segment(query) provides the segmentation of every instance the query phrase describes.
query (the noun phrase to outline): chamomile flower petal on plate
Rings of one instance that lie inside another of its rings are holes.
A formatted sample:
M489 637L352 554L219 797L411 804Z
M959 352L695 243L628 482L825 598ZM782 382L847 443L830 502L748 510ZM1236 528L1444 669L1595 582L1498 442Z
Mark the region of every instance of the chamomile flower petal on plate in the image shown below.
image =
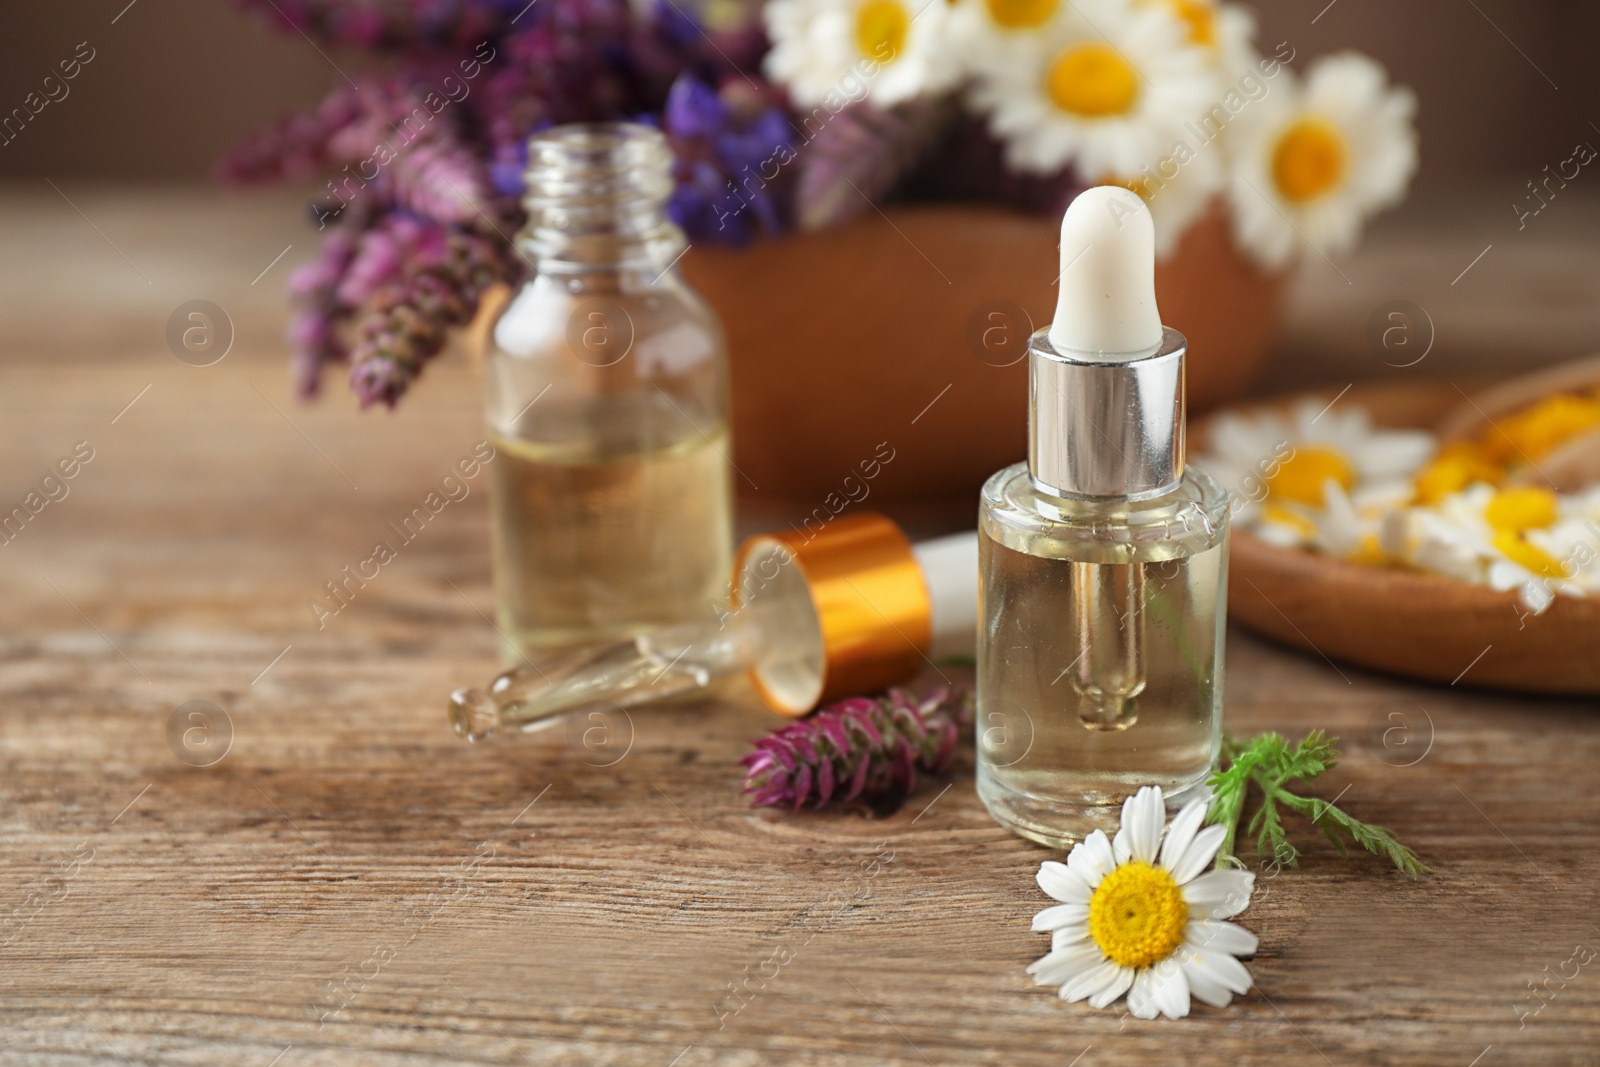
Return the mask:
M1514 591L1523 605L1536 614L1546 611L1558 594L1582 595L1595 579L1594 569L1586 572L1600 554L1592 547L1600 541L1600 526L1584 516L1586 496L1563 497L1541 486L1497 487L1478 480L1459 490L1407 507L1396 508L1382 517L1379 536L1388 557L1420 569L1502 591Z
M1121 828L1107 849L1104 834L1075 847L1067 865L1048 861L1040 867L1039 884L1054 898L1072 897L1072 902L1044 909L1034 918L1035 931L1052 931L1052 951L1026 968L1037 984L1058 986L1061 999L1103 1009L1126 994L1129 1013L1139 1018L1181 1018L1189 1014L1193 998L1220 1008L1251 987L1250 975L1237 958L1256 952L1256 936L1226 919L1246 909L1255 879L1249 871L1210 871L1225 831L1219 826L1202 827L1209 801L1201 798L1188 805L1167 824L1161 789L1145 786L1124 804ZM1067 872L1092 867L1098 879L1084 903L1082 879Z
M1361 516L1380 518L1392 510L1409 505L1415 493L1413 482L1403 477L1380 477L1357 485L1350 493L1351 503Z
M1355 556L1362 546L1367 531L1344 488L1337 481L1329 481L1323 487L1323 509L1310 519L1315 529L1313 542L1319 550L1328 555L1344 558ZM1376 541L1375 528L1372 532Z
M1166 9L1125 0L1075 0L1050 21L1004 50L977 56L971 102L988 117L990 130L1005 143L1009 165L1026 173L1053 174L1072 163L1085 175L1138 176L1167 156L1184 136L1182 124L1201 114L1218 96L1218 76L1204 53L1189 43L1183 26Z
M771 0L762 11L772 46L764 62L765 75L786 87L795 106L806 109L865 97L884 107L951 88L962 75L962 65L953 52L955 43L944 29L949 7L945 0Z
M1272 92L1241 112L1227 131L1234 172L1230 195L1236 241L1262 265L1276 268L1289 262L1306 242L1326 256L1350 249L1368 217L1399 202L1416 168L1415 97L1408 88L1390 86L1383 67L1366 56L1343 52L1313 62L1302 87L1291 71L1280 71Z
M1510 486L1496 490L1485 499L1489 487L1474 486L1482 505L1482 524L1488 528L1488 540L1493 553L1489 560L1488 585L1499 590L1516 589L1523 605L1540 614L1550 606L1558 589L1566 586L1572 567L1567 557L1559 553L1561 543L1548 535L1568 506L1554 490L1539 486Z
M1409 508L1386 517L1383 523L1381 537L1385 553L1389 557L1419 569L1470 582L1481 583L1485 578L1485 548L1482 539L1434 510L1423 508Z
M1546 611L1559 596L1581 596L1600 591L1600 486L1565 495L1530 480L1537 468L1521 462L1518 453L1541 453L1584 431L1599 414L1583 409L1587 402L1542 401L1495 424L1495 436L1520 435L1514 447L1497 452L1482 441L1452 440L1441 447L1431 433L1376 428L1366 410L1350 402L1338 407L1312 397L1292 409L1228 413L1212 418L1204 454L1195 461L1229 488L1235 526L1272 545L1287 548L1303 547L1357 563L1399 565L1514 594L1534 615Z
M1523 534L1527 540L1561 563L1563 577L1557 591L1570 595L1579 595L1600 590L1600 486L1589 491L1562 498L1560 518L1547 529L1530 529Z
M1430 460L1438 445L1434 437L1423 431L1376 428L1365 409L1352 405L1342 408L1311 398L1286 412L1272 410L1221 415L1212 420L1205 453L1195 461L1236 496L1234 521L1243 528L1261 522L1260 534L1273 543L1287 546L1313 540L1317 532L1311 511L1326 508L1330 484L1342 492L1365 522L1362 535L1371 534L1376 546L1382 509L1373 505L1384 500L1407 501L1411 495L1409 479Z

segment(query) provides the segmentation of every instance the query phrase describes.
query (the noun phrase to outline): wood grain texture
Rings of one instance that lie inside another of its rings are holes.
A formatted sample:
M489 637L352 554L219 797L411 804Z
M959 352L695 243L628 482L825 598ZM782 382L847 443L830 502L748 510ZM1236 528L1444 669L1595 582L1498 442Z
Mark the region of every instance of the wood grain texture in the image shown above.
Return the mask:
M894 815L752 813L737 795L736 757L772 721L740 690L709 704L636 714L623 758L548 734L467 747L451 736L442 707L448 689L494 671L482 478L319 631L305 603L415 504L479 435L477 385L461 362L441 361L397 414L355 414L338 382L318 408L286 399L275 282L310 245L296 215L150 198L131 204L68 192L151 281L148 286L69 210L6 232L34 234L0 277L32 298L0 312L13 344L0 371L0 502L15 502L78 440L92 441L96 458L0 554L0 916L0 1064L382 1065L1032 1064L1575 1064L1592 1062L1600 1009L1600 970L1585 967L1532 1016L1528 983L1559 971L1578 945L1600 947L1595 921L1600 739L1592 704L1397 683L1231 635L1226 712L1230 730L1326 728L1344 738L1346 761L1318 789L1415 846L1437 875L1414 884L1365 856L1342 862L1301 828L1305 866L1267 878L1243 921L1262 937L1251 995L1178 1024L1152 1024L1063 1004L1022 972L1047 946L1027 923L1044 901L1032 878L1046 851L1001 832L973 795L970 757ZM197 296L228 307L239 333L233 353L209 369L179 364L160 339L168 311ZM189 700L215 701L233 725L231 750L209 768L185 765L167 744L168 720ZM788 960L741 1004L728 988ZM37 276L80 268L76 290L55 292ZM248 282L290 241L296 250L254 289ZM106 284L84 304L85 278Z

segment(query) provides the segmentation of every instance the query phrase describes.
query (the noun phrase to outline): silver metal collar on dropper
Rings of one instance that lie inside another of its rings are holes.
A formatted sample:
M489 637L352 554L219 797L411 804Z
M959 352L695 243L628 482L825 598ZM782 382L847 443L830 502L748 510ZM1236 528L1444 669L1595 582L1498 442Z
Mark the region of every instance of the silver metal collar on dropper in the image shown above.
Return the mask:
M1063 218L1061 252L1063 267L1055 323L1034 333L1029 342L1030 415L1028 464L1031 481L1042 492L1059 497L1145 499L1173 490L1182 481L1185 464L1185 338L1161 324L1155 304L1153 223L1140 197L1119 187L1097 187L1079 195Z
M1162 345L1146 354L1122 361L1099 359L1092 353L1057 349L1049 343L1047 328L1038 331L1029 339L1030 427L1028 463L1031 480L1039 490L1056 496L1142 499L1168 492L1180 483L1185 469L1185 338L1177 331L1164 327Z

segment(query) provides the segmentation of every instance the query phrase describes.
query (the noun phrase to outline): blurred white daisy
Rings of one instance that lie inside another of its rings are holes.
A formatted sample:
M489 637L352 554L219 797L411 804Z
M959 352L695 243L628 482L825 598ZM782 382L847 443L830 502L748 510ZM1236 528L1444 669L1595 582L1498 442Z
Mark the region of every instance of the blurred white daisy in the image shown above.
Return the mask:
M1281 70L1270 93L1239 113L1227 133L1234 174L1230 196L1236 241L1264 266L1277 267L1289 262L1303 240L1324 254L1343 252L1353 246L1367 217L1400 201L1417 164L1417 138L1412 122L1417 102L1409 89L1389 86L1384 68L1369 57L1341 52L1312 63L1302 89L1291 70Z
M1546 488L1531 486L1496 487L1478 481L1429 505L1397 509L1386 516L1382 528L1383 549L1392 558L1424 570L1518 594L1519 602L1536 614L1546 611L1558 594L1581 595L1600 589L1600 488L1570 496L1560 496Z
M1129 1012L1139 1018L1182 1018L1190 1012L1192 998L1220 1008L1250 989L1253 979L1236 957L1254 954L1258 944L1254 933L1226 920L1247 908L1255 875L1240 870L1209 870L1226 831L1221 826L1202 827L1209 802L1203 798L1188 804L1167 827L1161 789L1146 786L1124 803L1120 828L1113 842L1097 829L1071 850L1066 863L1043 862L1036 878L1043 892L1061 903L1041 911L1033 918L1033 930L1052 933L1052 951L1026 968L1037 984L1059 986L1060 998L1102 1009L1126 994Z
M1544 528L1529 527L1523 530L1524 539L1560 565L1567 584L1575 591L1591 592L1600 591L1600 484L1583 492L1560 496L1555 520Z
M1158 257L1165 258L1175 250L1183 234L1205 211L1226 184L1226 171L1222 155L1214 150L1200 150L1181 166L1148 166L1142 174L1131 178L1108 173L1092 184L1116 185L1129 189L1139 195L1150 209L1154 225L1155 249ZM1174 176L1164 179L1163 171Z
M1253 45L1256 28L1255 15L1244 4L1219 2L1215 0L1139 0L1143 3L1164 6L1184 24L1190 43L1207 51L1226 74L1236 75L1248 69L1256 71L1256 54Z
M1227 412L1213 419L1207 437L1205 454L1194 461L1231 492L1235 525L1249 527L1266 541L1286 546L1315 542L1337 556L1367 553L1376 545L1382 514L1409 501L1413 495L1412 476L1432 457L1438 443L1427 431L1378 429L1365 409L1348 403L1343 407L1310 397L1285 413L1272 409L1243 413Z
M1548 609L1556 597L1600 594L1600 485L1564 496L1543 485L1522 483L1527 471L1479 443L1457 440L1440 447L1430 433L1376 429L1366 411L1353 403L1337 409L1310 398L1286 414L1271 410L1222 414L1211 421L1206 454L1195 461L1229 488L1235 526L1279 547L1303 546L1356 562L1401 565L1516 594L1522 605L1537 615ZM1540 454L1588 425L1564 404L1546 400L1497 424L1515 434L1505 447Z
M1068 0L953 0L947 32L963 42L963 50L972 66L982 66L986 62L1003 61L1006 53L1059 17Z
M792 102L803 110L826 104L832 111L864 96L884 107L949 88L964 74L944 25L949 13L947 0L770 0L762 14L772 46L764 62L765 75L788 89Z
M999 51L975 49L972 105L989 115L990 129L1005 142L1009 165L1019 170L1050 175L1073 163L1082 174L1136 176L1166 156L1184 135L1183 123L1197 117L1219 97L1217 73L1203 51L1189 43L1185 28L1165 7L1126 0L1073 0L1048 22Z

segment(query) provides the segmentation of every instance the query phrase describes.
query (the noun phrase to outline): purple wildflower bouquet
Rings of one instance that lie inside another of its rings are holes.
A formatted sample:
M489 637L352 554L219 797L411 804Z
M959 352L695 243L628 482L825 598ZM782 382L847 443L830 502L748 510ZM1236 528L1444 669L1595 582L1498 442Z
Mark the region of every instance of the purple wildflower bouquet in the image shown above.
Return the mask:
M680 157L680 188L671 213L698 234L706 230L711 190L782 141L786 127L775 101L753 90L720 94L714 88L757 57L762 43L752 27L709 32L676 13L669 0L649 18L636 17L625 0L420 0L380 3L333 0L235 0L271 25L330 45L367 48L389 57L306 112L278 121L231 150L218 165L222 178L237 185L309 179L325 181L310 210L325 235L317 260L295 272L289 284L296 310L289 329L299 393L315 396L328 365L350 363L350 383L363 405L394 404L448 339L450 329L471 319L485 290L498 281L514 282L524 269L509 239L523 223L519 201L527 135L566 122L629 118L655 122L670 132ZM739 222L744 236L754 227L778 225L779 211L765 196Z
M1325 57L1298 83L1287 43L1264 57L1254 49L1254 17L1240 4L1213 0L234 0L271 26L323 45L370 50L375 61L310 111L276 122L230 152L218 168L234 184L307 179L324 182L310 210L325 238L316 261L293 274L295 377L302 396L317 394L327 366L346 363L361 405L394 404L496 282L515 284L526 269L509 239L524 223L520 199L527 136L555 124L622 119L661 127L677 159L669 213L694 242L732 243L836 225L890 201L987 201L1054 215L1086 184L1120 183L1145 198L1155 219L1158 252L1169 253L1185 228L1219 202L1229 208L1234 242L1266 268L1280 267L1306 243L1321 252L1349 247L1366 215L1397 202L1416 162L1410 93L1389 87L1381 67L1354 53Z

